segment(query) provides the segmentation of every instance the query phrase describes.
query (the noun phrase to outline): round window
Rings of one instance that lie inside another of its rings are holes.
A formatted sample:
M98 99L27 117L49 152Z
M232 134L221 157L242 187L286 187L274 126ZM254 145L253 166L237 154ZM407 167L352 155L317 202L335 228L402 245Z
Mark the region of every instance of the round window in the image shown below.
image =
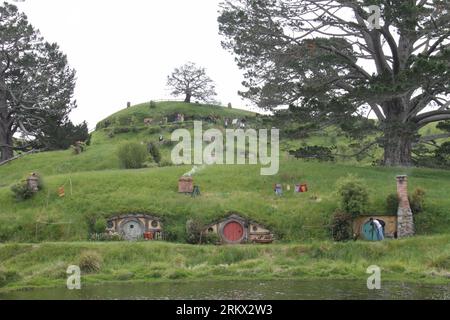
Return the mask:
M209 234L210 233L214 232L214 229L212 227L208 229Z
M151 225L153 228L157 228L159 225L158 221L153 220L151 223Z
M257 226L253 226L253 228L252 228L254 232L258 231L258 227Z

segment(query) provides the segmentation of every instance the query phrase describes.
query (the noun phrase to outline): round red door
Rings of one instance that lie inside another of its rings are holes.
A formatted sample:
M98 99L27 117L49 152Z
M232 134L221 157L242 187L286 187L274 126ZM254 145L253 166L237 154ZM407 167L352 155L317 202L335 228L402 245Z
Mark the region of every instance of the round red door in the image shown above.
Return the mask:
M234 222L230 222L224 227L223 232L224 236L226 240L232 242L236 242L242 239L244 234L244 230L241 224L237 222L233 221Z

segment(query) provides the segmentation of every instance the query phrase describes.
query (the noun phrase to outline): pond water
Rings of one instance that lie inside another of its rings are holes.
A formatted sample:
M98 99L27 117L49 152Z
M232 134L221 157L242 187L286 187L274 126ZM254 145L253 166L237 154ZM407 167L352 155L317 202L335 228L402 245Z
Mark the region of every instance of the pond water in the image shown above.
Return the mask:
M368 290L364 281L341 281L333 280L299 281L237 281L214 281L192 282L158 283L109 284L85 286L81 290L73 291L63 288L22 291L0 294L0 299L9 300L56 300L174 300L208 300L302 300L331 299L346 300L351 299L366 300L393 299L397 300L410 299L423 299L450 300L450 283L446 285L426 285L396 282L382 283L382 290Z

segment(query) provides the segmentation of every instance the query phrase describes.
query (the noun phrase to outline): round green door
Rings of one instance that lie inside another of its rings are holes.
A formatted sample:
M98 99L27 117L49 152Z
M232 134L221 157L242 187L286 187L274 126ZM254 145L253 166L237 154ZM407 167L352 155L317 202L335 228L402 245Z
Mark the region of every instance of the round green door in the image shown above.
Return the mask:
M362 233L365 240L372 241L378 241L376 226L372 226L370 220L363 225L363 228Z

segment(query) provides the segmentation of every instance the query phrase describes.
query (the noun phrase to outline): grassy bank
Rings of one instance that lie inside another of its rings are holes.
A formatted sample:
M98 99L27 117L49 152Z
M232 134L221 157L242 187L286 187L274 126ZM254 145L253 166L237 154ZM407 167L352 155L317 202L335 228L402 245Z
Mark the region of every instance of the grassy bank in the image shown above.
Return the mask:
M56 286L64 286L67 277L66 270L69 265L80 263L80 257L88 252L98 258L99 270L83 275L82 281L86 284L102 283L110 281L148 281L254 279L268 280L283 279L367 279L366 269L371 265L381 266L383 280L414 281L426 283L449 283L450 271L450 235L443 235L377 243L359 242L342 243L322 242L314 242L302 244L277 244L266 246L237 246L233 247L221 246L194 246L164 243L66 243L12 244L0 245L0 286L2 291L24 288Z
M88 239L88 222L91 217L109 217L117 214L139 212L152 214L163 218L165 229L171 236L172 241L185 243L186 231L186 221L192 217L206 224L235 212L265 225L275 232L282 241L306 241L312 239L321 240L330 239L328 225L332 214L339 202L335 189L336 183L350 172L364 178L370 190L370 202L367 212L371 214L386 214L385 201L387 195L396 191L395 175L406 171L390 168L361 168L339 164L332 165L286 159L281 162L280 173L276 176L264 177L259 174L260 166L209 166L195 176L195 183L201 187L202 196L195 198L178 194L177 186L179 177L191 167L174 167L134 170L112 170L66 174L45 177L45 189L29 201L17 202L8 188L0 188L0 241L32 242L49 241L84 241ZM450 203L447 192L450 188L450 173L446 171L419 169L408 169L410 188L421 187L427 191L426 211L416 216L418 234L448 233L450 227L448 210ZM292 184L299 182L308 182L310 192L305 194L286 193L281 199L273 194L274 183ZM57 194L58 187L66 183L66 198L59 198ZM72 194L69 185L69 178L72 182Z

